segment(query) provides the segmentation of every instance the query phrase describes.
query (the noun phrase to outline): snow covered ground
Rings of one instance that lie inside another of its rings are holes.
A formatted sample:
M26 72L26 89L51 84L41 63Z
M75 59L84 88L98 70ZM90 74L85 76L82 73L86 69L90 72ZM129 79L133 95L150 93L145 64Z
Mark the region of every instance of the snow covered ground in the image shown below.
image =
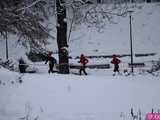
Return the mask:
M18 82L18 77L21 76L19 73L10 72L2 68L0 70L1 81L0 88L0 120L18 120L22 118L26 117L25 120L27 120L27 116L29 120L34 120L38 115L38 120L76 120L92 120L119 119L130 119L130 110L133 106L136 114L139 109L141 109L143 118L146 113L151 111L151 109L158 110L160 105L160 99L159 94L160 88L159 86L160 82L160 78L149 75L123 76L116 76L108 75L107 71L103 70L104 71L97 71L104 74L98 75L96 74L96 70L88 71L90 75L86 76L70 75L48 74L47 73L35 74L25 74L22 78L23 82L21 83ZM122 116L123 113L123 118L121 118ZM106 72L106 76L104 73Z
M61 75L56 73L52 74L47 74L47 66L42 63L35 63L35 67L38 67L39 71L38 73L21 75L17 72L12 72L1 67L0 68L0 120L104 120L108 119L113 120L127 120L131 119L130 110L132 107L136 115L138 110L141 109L143 120L147 112L151 112L152 108L156 111L160 108L160 98L159 94L160 88L160 77L147 74L139 75L140 68L136 69L135 75L125 76L124 75L112 76L112 69L87 69L89 76L80 76L72 74L68 75ZM128 54L130 50L129 45L129 19L127 16L126 18L122 18L118 24L112 24L107 26L102 33L98 33L94 30L85 29L81 29L72 33L70 43L70 55L74 57L82 53L89 55L111 55L115 53L118 54ZM133 15L133 46L135 53L157 53L156 56L141 57L135 58L134 56L134 61L139 62L155 60L158 60L160 55L159 39L160 35L159 23L160 19L160 9L159 4L152 4L150 5L141 5L143 9L138 9ZM17 49L15 44L10 44L10 49L9 56L17 60L21 55L25 54L20 45ZM111 59L107 57L107 59L91 59L89 64L96 63L109 63ZM122 62L119 69L123 70L125 65L130 61L130 57L121 58ZM1 58L5 57L4 41L1 41L0 48L1 49L0 54ZM70 60L70 63L77 63L77 60ZM70 71L78 73L78 70L72 70ZM10 42L15 38L11 36ZM18 81L22 79L22 83Z

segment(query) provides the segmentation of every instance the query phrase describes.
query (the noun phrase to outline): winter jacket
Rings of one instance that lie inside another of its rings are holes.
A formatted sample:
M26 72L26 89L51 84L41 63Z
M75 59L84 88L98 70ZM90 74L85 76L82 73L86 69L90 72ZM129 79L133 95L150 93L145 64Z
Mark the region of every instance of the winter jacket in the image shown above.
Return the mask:
M28 67L24 60L21 58L19 61L19 69L20 73L25 73L26 71L27 66Z
M86 65L88 63L88 59L84 56L82 56L81 55L80 60L79 62L84 65Z
M50 56L48 56L46 62L45 63L46 65L49 60L49 64L53 64L52 65L57 63L56 59L54 57Z
M111 62L112 64L117 65L121 62L118 58L114 57Z

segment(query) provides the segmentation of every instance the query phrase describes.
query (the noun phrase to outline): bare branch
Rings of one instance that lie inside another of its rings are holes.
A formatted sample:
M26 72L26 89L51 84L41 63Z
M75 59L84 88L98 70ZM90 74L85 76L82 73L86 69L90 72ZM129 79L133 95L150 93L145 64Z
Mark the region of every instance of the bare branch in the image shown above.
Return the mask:
M36 4L40 2L41 1L46 1L44 0L38 0L34 2L27 6L16 10L18 12L32 7Z

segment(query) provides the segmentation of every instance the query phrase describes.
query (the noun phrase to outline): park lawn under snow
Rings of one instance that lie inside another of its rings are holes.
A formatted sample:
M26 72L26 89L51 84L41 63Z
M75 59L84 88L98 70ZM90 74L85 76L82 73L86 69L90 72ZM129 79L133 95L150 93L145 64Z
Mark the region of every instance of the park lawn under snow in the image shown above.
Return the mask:
M160 108L160 98L159 94L160 88L160 77L155 77L151 75L119 76L112 77L112 69L107 70L87 69L89 76L81 76L70 74L71 75L47 74L47 66L39 66L39 73L31 74L25 74L22 78L23 82L19 84L18 79L21 75L21 74L9 71L1 67L0 70L0 120L73 120L104 120L108 119L112 120L129 119L130 110L132 106L136 114L139 108L141 109L143 117L147 113L151 111L152 107L155 111ZM82 26L76 31L72 32L69 44L70 55L74 57L82 53L86 55L107 55L115 53L118 54L127 54L130 52L129 43L129 16L124 18L121 18L119 24L111 24L107 26L101 34L94 29L87 29L86 26ZM140 5L135 11L133 15L133 47L134 53L157 53L157 56L134 58L134 61L141 62L153 60L157 60L160 54L159 53L160 49L159 44L160 31L159 27L160 15L160 9L159 4L151 4L147 5ZM17 60L26 53L20 45L16 48L15 42L16 36L14 39L12 35L9 36L9 57ZM1 58L5 58L5 41L1 40L0 49L0 54ZM91 59L89 64L94 63L109 63L111 59ZM121 59L123 64L127 64L130 58L126 57ZM77 60L71 60L70 63L77 63ZM51 46L52 49L57 47Z
M18 78L21 74L9 71L3 68L0 68L1 83L0 86L0 120L18 120L26 117L30 117L29 120L34 120L36 117L39 120L89 120L103 120L110 119L114 120L121 119L125 118L126 120L129 116L130 110L133 106L136 114L140 108L143 116L153 108L156 110L160 107L160 98L159 94L160 88L159 86L160 82L160 78L149 75L123 76L119 76L105 75L106 70L93 70L87 69L89 76L81 76L70 74L71 75L51 74L44 73L38 74L25 74L22 78L23 82L21 83L18 82ZM102 73L99 76L94 74L96 72Z

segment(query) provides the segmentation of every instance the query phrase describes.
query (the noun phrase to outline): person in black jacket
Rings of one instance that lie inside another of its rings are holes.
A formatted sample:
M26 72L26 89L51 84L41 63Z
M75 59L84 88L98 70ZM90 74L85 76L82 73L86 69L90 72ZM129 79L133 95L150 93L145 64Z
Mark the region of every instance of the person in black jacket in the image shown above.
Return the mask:
M47 64L49 61L49 68L48 73L53 72L51 73L55 72L53 70L54 65L57 63L56 59L52 56L53 52L49 52L49 53L46 60L45 64Z
M24 60L22 59L24 58L20 58L19 61L19 72L22 73L26 73L26 70L27 66Z

